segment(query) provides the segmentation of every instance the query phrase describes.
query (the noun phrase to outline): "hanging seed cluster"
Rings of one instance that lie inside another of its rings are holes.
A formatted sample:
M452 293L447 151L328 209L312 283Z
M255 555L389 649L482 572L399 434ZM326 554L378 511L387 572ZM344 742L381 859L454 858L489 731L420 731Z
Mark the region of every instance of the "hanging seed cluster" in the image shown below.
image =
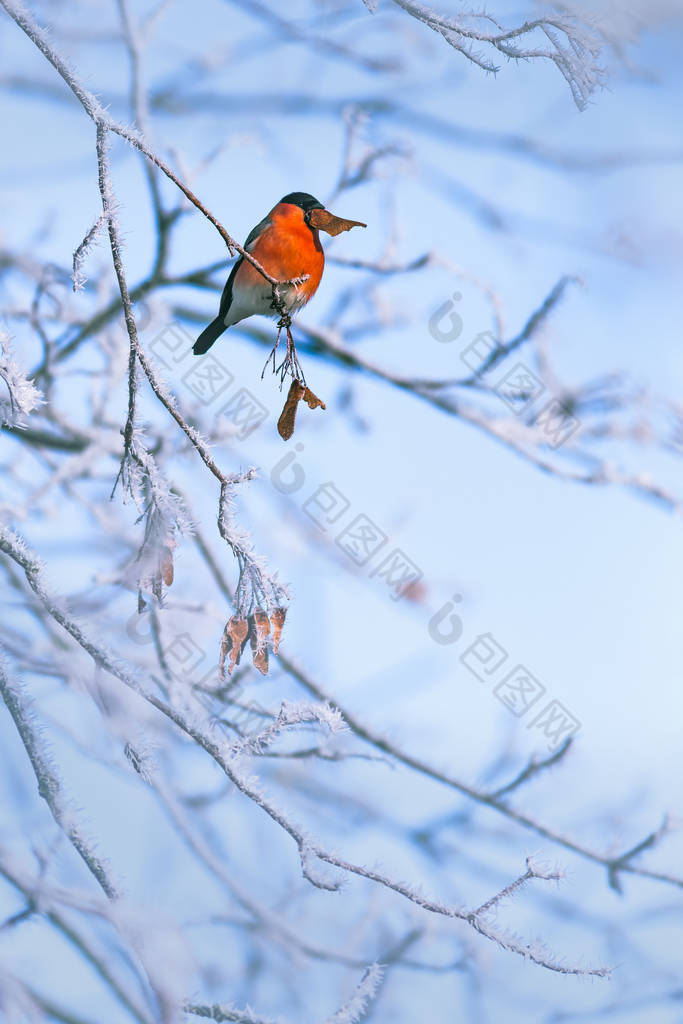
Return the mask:
M268 651L269 645L274 654L278 653L286 612L285 607L277 607L271 610L270 617L261 609L257 609L246 618L232 616L227 623L222 638L220 660L220 674L222 679L231 675L236 665L240 664L241 656L249 642L254 666L265 676L268 671Z

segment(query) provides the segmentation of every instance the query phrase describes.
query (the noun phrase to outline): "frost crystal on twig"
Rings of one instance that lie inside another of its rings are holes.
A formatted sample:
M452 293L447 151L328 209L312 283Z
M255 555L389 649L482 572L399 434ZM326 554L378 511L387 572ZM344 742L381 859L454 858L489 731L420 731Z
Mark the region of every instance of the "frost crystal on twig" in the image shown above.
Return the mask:
M73 287L74 292L81 291L87 279L83 270L85 259L93 243L106 223L107 218L103 212L96 220L74 252L73 257L73 271L72 275Z
M374 963L366 971L352 996L339 1010L326 1020L324 1024L357 1024L362 1020L369 1005L376 996L383 974L381 967Z
M25 427L25 417L42 402L41 393L28 378L12 356L9 336L0 333L0 426L4 425L13 428Z

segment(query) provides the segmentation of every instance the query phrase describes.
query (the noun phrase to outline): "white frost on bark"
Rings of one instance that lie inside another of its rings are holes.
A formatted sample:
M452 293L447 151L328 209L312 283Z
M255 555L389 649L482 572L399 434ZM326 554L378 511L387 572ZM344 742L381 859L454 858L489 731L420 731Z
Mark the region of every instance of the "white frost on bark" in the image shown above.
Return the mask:
M41 393L29 379L14 358L9 338L6 334L0 333L0 425L14 428L26 426L26 417L42 402Z

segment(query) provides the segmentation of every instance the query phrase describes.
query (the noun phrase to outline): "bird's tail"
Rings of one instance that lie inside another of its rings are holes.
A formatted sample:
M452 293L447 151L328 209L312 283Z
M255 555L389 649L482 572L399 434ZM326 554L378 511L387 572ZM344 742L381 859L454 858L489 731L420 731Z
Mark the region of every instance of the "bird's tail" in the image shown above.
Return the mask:
M197 339L193 347L193 353L196 355L201 355L207 352L221 334L227 329L222 317L219 316L209 324Z

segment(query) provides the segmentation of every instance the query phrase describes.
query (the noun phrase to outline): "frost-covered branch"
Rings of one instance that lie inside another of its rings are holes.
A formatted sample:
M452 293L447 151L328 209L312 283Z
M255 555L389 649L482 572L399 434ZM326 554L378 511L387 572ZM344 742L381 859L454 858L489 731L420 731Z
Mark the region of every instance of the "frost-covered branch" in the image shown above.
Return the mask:
M365 1014L376 993L382 977L382 969L377 964L368 967L351 998L337 1011L325 1020L324 1024L358 1024L365 1018ZM235 1024L286 1024L281 1018L277 1021L256 1016L249 1010L239 1010L222 1004L208 1005L188 1004L186 1008L188 1012L215 1022L235 1022Z
M566 965L536 946L520 942L515 936L487 925L469 911L445 904L422 895L417 889L384 873L344 859L321 845L263 793L258 780L244 771L227 745L211 736L198 717L158 697L124 660L115 658L107 649L96 643L64 609L45 586L40 563L19 537L0 527L0 550L22 567L31 588L49 613L93 659L97 665L113 676L162 714L209 755L241 793L268 815L272 821L288 834L297 847L304 876L317 888L328 891L337 891L342 883L338 880L330 880L317 874L317 862L328 865L342 872L355 875L393 892L429 913L461 921L473 927L478 933L506 950L547 969L558 973L604 977L610 972L604 968L586 968Z
M280 653L279 666L308 692L325 705L338 710L346 727L380 753L414 771L455 791L476 803L492 809L514 823L606 870L609 884L615 888L622 872L683 890L683 876L647 868L633 862L636 855L646 848L650 848L667 834L666 825L650 835L625 855L619 856L600 852L561 832L536 816L512 806L505 797L535 775L559 762L570 749L571 743L563 743L555 753L538 762L533 760L508 784L493 792L465 781L406 750L395 740L390 739L367 723L344 701L321 685L303 665L289 653ZM225 596L230 597L230 590L219 566L212 557L206 541L198 530L194 539L218 586Z
M633 394L620 380L608 379L566 389L555 399L557 424L572 427L566 439L558 443L552 436L552 421L531 413L526 419L502 408L498 389L500 382L486 383L482 378L501 358L536 338L540 326L555 307L572 278L563 276L526 321L524 327L508 342L499 341L475 372L463 378L432 379L397 373L360 355L356 349L342 343L338 332L333 329L300 324L298 328L308 336L311 351L324 354L340 366L371 376L405 392L446 414L469 424L501 444L512 453L558 479L586 485L622 488L676 512L683 504L683 495L656 479L646 470L624 468L612 454L603 457L595 447L595 441L624 438L615 416L618 412L637 413L642 405L644 415L648 411L640 396ZM628 432L628 440L644 445L652 440L654 427L644 425ZM661 446L671 446L673 431L670 422L657 427ZM496 401L493 412L484 402ZM676 455L681 449L675 444Z
M527 764L514 779L495 791L491 796L496 800L510 793L560 761L568 752L573 744L571 736L561 744L556 751L539 761L532 757Z
M531 858L527 858L527 870L520 876L482 904L472 914L473 919L480 917L489 913L499 906L501 902L510 898L532 879L539 879L549 881L560 881L563 877L562 872L557 869L546 869L536 865Z
M103 228L107 222L106 214L101 214L94 222L92 226L74 251L72 263L73 265L73 273L72 275L74 292L82 290L85 284L87 279L84 272L84 264L92 246Z
M144 460L132 449L136 427L137 366L139 362L155 394L183 431L208 468L220 483L218 522L219 531L237 559L239 567L236 616L244 620L263 602L268 610L281 609L286 599L285 589L267 574L261 562L253 554L248 543L231 524L230 506L234 479L219 470L205 441L184 420L171 397L160 384L140 347L134 313L122 261L120 240L107 149L107 133L118 134L161 169L218 230L233 255L236 250L254 266L272 286L274 307L281 310L280 290L285 283L269 275L252 255L235 242L220 223L175 173L152 150L141 134L113 121L94 95L86 90L70 66L51 44L44 30L40 28L26 9L8 0L0 0L1 4L63 78L96 126L97 140L98 181L105 221L129 339L128 382L128 411L124 432L124 450L120 473L126 479L136 471L129 468L130 461L149 463L149 454ZM159 596L162 579L172 579L171 546L163 541L160 563L154 577L152 589ZM94 228L75 252L74 263L75 273L81 273L82 256L94 235ZM121 8L135 70L137 57L125 6ZM150 531L157 538L160 519L149 520L145 541L149 541ZM162 534L168 538L169 531L163 522Z
M643 849L650 847L666 835L666 828L658 829L624 856L614 856L596 851L550 826L529 813L511 806L505 798L507 787L500 793L492 793L460 779L402 748L398 743L387 738L367 724L345 704L320 685L291 655L281 654L280 666L290 674L312 695L338 709L349 729L376 749L409 768L450 788L477 803L492 808L511 821L605 869L610 883L623 872L683 889L683 876L646 868L633 862L633 858ZM560 748L554 757L537 765L539 771L560 758L566 749ZM515 781L514 789L523 780Z
M95 851L90 841L85 838L74 808L70 806L55 766L48 752L36 722L35 711L29 698L20 685L11 679L6 661L0 646L0 694L14 722L29 759L38 784L38 792L46 802L53 817L100 886L111 900L117 897L117 887L110 877L109 868Z
M339 711L328 704L316 705L308 703L296 704L284 701L275 720L263 730L246 738L235 741L232 746L233 755L246 754L259 755L286 731L300 725L318 723L332 733L345 729L345 724Z
M178 1024L177 1001L173 995L174 978L164 978L135 932L132 916L117 905L82 896L78 892L47 883L41 875L32 876L13 858L0 851L0 875L23 894L32 912L40 912L49 923L88 963L96 976L107 986L115 998L138 1024ZM111 958L98 936L97 940L78 923L70 910L98 918L106 923L126 942L124 958L134 977L122 972L116 959ZM149 987L142 999L139 984Z
M226 243L231 255L237 252L252 265L274 289L274 299L278 299L276 289L292 282L279 280L271 276L251 254L232 238L220 222L183 181L151 148L141 133L113 120L94 95L83 86L75 72L51 44L48 35L37 23L27 9L11 0L0 0L0 4L26 34L58 72L77 98L88 115L102 133L111 132L119 136L142 153L166 175L195 207L211 222Z
M376 995L382 978L382 968L376 964L369 966L350 999L335 1013L325 1021L325 1024L357 1024L365 1018L366 1012Z
M238 561L239 576L235 614L243 617L251 614L256 605L264 602L268 608L280 607L286 596L282 587L269 577L262 563L253 556L247 537L234 529L229 510L235 484L243 479L250 479L252 474L240 477L223 473L213 458L208 443L184 419L173 396L166 391L141 347L121 259L121 249L115 212L106 142L106 130L98 123L97 144L99 183L104 215L107 221L113 261L119 286L130 343L128 379L129 398L128 413L124 434L124 452L120 473L129 486L140 465L144 467L155 504L148 518L143 548L145 561L149 561L149 549L155 564L151 590L160 597L162 579L169 585L173 577L172 557L175 530L184 531L189 527L180 512L169 516L163 513L163 505L178 505L177 500L163 487L150 455L137 444L134 451L137 368L139 362L154 393L186 436L206 466L220 484L218 523L219 531ZM141 582L149 583L147 572Z
M576 17L555 15L532 19L507 30L488 13L466 10L454 17L439 14L433 9L415 0L392 0L397 6L444 38L449 45L486 72L495 73L500 69L488 55L489 48L508 59L529 61L534 60L548 60L554 63L569 85L574 100L579 110L585 109L592 94L601 82L604 74L599 62L602 43L596 30ZM366 5L373 11L376 6L376 0L365 0ZM534 45L537 36L545 37L545 45Z

